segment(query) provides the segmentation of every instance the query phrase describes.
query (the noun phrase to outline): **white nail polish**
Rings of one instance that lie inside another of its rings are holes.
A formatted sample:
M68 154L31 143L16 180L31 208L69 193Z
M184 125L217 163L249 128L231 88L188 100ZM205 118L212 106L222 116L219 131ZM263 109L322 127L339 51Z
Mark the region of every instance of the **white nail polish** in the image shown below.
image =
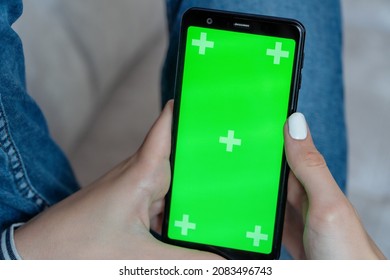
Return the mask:
M296 140L302 140L306 139L307 135L307 126L305 118L303 114L301 113L294 113L289 117L288 122L288 127L289 133L292 138Z

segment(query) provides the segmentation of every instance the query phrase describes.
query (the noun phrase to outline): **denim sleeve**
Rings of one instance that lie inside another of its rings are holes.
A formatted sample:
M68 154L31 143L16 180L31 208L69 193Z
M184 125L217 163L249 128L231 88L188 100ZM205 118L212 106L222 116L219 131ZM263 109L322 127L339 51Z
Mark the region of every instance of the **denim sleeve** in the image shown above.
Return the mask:
M44 118L38 106L27 93L26 86L23 48L20 39L11 26L22 13L22 0L1 0L0 5L0 239L1 251L0 258L17 258L13 238L13 232L17 224L26 222L39 213L77 190L78 185L67 159L51 138Z
M23 224L14 224L3 232L1 235L0 240L1 240L0 247L0 259L3 260L20 260L22 259L19 254L16 248L14 240L14 230L18 227L22 225Z

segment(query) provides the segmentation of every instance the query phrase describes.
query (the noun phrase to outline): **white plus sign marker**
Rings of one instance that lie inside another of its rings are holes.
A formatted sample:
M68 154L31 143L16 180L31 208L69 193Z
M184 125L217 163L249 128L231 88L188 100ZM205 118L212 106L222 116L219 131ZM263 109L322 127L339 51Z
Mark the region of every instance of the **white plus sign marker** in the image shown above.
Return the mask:
M196 228L196 224L194 223L190 223L189 220L189 215L184 214L182 220L183 221L175 221L174 226L177 227L181 228L181 234L185 236L189 235L188 234L188 230L190 229L195 230Z
M207 33L203 32L201 32L199 40L195 39L192 40L192 46L196 46L199 47L199 54L201 55L205 55L206 48L214 48L214 42L210 41L207 41Z
M226 137L222 137L222 135L219 139L219 143L224 144L226 144L226 150L227 152L231 152L233 151L233 147L234 145L241 146L241 139L238 139L234 138L234 130L228 130L228 136Z
M265 240L263 241L267 241L268 239L268 235L264 234L261 233L261 226L256 225L255 227L255 231L253 232L247 232L245 237L253 239L253 246L255 247L259 247L260 245L260 241Z
M279 65L280 63L281 58L288 58L289 56L289 52L287 51L283 51L282 48L282 43L280 42L276 42L275 49L267 49L267 55L269 56L273 56L274 58L274 64L275 64Z

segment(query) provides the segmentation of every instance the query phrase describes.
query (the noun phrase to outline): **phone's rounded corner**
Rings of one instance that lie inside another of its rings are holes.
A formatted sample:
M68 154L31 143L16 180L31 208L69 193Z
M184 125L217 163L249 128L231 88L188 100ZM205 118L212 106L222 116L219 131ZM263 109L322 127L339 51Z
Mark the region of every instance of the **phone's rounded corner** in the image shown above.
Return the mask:
M198 13L207 11L208 10L203 8L197 7L191 7L184 11L184 12L182 16L182 20L186 19L187 18L192 14L194 13Z

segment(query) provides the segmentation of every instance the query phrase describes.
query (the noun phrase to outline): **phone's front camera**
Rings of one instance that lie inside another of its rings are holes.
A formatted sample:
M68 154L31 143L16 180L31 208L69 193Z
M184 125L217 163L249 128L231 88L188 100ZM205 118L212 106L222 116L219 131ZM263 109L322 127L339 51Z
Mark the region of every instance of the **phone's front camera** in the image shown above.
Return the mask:
M213 23L213 19L211 18L207 18L207 21L206 19L207 24L211 25Z

